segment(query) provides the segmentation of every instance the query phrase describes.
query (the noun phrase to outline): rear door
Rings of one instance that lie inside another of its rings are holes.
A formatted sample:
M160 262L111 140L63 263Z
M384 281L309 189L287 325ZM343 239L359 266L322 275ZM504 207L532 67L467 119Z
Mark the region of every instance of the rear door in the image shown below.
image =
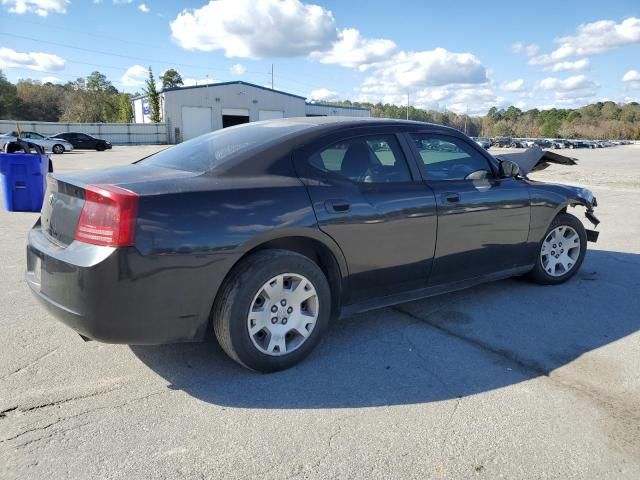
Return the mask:
M320 228L337 242L345 255L349 270L350 303L426 286L431 268L436 236L436 202L433 192L420 181L415 162L408 164L406 155L411 154L405 139L393 132L377 130L369 133L335 135L296 154L296 168L308 189Z
M480 148L460 137L425 132L408 134L426 185L435 195L438 212L438 226L436 252L430 283L440 284L473 278L524 265L527 261L526 243L528 238L530 217L530 202L528 186L524 181L513 178L498 178L495 167Z
M75 134L75 141L77 145L76 148L85 149L95 149L95 142L93 138L81 133L77 133L79 134ZM71 142L72 144L75 142Z

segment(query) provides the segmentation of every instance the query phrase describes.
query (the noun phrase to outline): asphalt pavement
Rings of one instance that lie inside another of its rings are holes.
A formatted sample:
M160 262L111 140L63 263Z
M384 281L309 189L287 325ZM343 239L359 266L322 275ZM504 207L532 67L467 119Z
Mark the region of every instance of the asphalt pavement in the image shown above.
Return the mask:
M268 376L252 373L231 362L214 342L151 347L88 343L49 316L32 297L24 281L26 233L39 215L0 213L0 479L177 478L355 478L360 479L543 478L639 479L640 471L640 145L569 152L580 159L578 167L556 166L532 175L536 179L588 186L598 196L601 238L591 248L578 275L566 284L546 288L514 279L368 313L335 323L318 349L301 366ZM164 147L118 147L106 152L75 152L53 157L56 170L126 164Z

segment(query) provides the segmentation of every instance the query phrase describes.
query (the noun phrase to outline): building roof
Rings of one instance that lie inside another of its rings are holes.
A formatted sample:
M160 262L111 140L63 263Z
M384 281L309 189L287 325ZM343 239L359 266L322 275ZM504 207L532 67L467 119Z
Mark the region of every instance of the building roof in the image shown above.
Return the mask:
M229 85L234 85L234 84L247 86L279 94L301 99L305 100L305 97L274 89L273 90L269 88L263 86L242 81L231 81L227 82L211 83L203 85L184 86L167 88L160 91L160 93L165 93L174 91L178 91L190 89L207 88L212 88L220 86ZM143 97L145 96L135 97L134 99Z
M322 107L335 108L355 110L369 111L371 110L370 108L345 105L339 105L326 103L310 102L306 102L306 105L311 106L317 106Z

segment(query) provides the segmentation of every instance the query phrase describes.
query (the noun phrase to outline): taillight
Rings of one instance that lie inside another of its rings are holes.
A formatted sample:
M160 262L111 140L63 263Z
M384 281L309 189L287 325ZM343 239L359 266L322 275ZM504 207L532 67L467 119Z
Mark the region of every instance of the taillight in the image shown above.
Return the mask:
M135 239L135 229L137 217L138 195L128 190L112 185L89 185L85 190L85 199L83 208L81 212L74 239L80 241L96 245L118 247L133 246Z

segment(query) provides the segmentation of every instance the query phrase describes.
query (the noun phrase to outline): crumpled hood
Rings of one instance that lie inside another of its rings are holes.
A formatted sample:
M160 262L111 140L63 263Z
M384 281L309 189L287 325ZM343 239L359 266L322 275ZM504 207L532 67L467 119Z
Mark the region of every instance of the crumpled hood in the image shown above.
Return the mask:
M522 152L493 155L499 160L508 160L514 162L519 166L521 175L526 175L530 172L544 170L552 163L567 165L575 165L579 162L577 159L559 154L551 151L542 150L539 146L534 146Z

